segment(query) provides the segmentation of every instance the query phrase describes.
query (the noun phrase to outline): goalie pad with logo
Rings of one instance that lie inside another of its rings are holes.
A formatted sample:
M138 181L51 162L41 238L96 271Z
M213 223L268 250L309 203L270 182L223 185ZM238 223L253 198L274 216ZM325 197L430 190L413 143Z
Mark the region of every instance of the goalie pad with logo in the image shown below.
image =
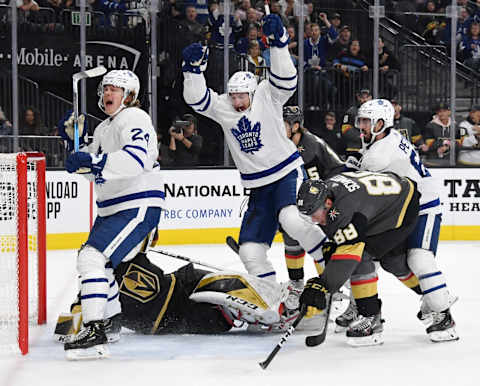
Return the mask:
M243 321L252 324L259 323L269 325L279 322L283 309L283 301L286 299L287 291L286 287L272 281L259 278L251 275L233 272L215 272L204 276L198 284L189 298L196 302L202 302L220 305L229 311L235 319Z

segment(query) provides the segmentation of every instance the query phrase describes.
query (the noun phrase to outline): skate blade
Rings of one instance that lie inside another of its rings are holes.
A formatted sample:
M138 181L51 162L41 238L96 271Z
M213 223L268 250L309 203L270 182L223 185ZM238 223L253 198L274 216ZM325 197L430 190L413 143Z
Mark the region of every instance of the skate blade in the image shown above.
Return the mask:
M360 347L369 346L380 345L384 343L383 334L384 333L377 333L370 336L362 337L347 337L347 344L353 347Z
M459 337L456 331L453 327L443 331L435 331L428 334L431 341L435 343L438 343L450 341L455 341L459 340Z
M337 333L342 333L346 331L348 327L343 327L339 325L335 324L335 327L334 332Z
M107 333L106 336L109 344L110 343L115 343L119 341L120 339L120 332L116 333Z
M110 354L108 347L105 345L98 345L85 349L73 349L65 351L66 359L71 361L82 360L89 360L109 358Z

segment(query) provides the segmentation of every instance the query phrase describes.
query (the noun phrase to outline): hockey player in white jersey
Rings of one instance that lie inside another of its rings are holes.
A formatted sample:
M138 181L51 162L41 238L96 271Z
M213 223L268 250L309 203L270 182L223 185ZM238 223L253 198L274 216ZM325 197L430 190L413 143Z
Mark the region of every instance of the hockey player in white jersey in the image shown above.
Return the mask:
M417 183L418 190L421 194L419 215L416 227L408 239L407 260L408 265L418 279L423 295L422 306L418 316L427 326L427 332L431 340L436 342L458 339L453 318L450 313L450 306L457 299L448 292L445 278L437 265L435 258L438 243L441 219L441 209L440 200L437 192L438 188L436 181L422 163L419 156L414 147L407 139L394 129L394 108L388 100L376 99L365 103L359 108L356 119L356 126L361 130L362 154L358 169L379 172L393 172L400 176L409 178Z
M71 153L66 160L66 170L71 173L87 170L86 178L94 182L97 204L97 217L86 242L78 252L77 267L79 278L84 327L73 341L65 344L66 356L70 360L108 357L106 322L121 311L118 296L118 287L113 275L113 269L119 264L132 258L139 252L159 223L161 207L164 201L163 183L159 176L157 137L150 118L147 113L140 109L137 102L140 86L139 79L133 72L126 70L113 70L105 75L99 87L99 106L109 117L96 127L91 144L87 146L84 141L83 119L80 119L79 129L81 141L80 151ZM73 149L73 119L68 119L59 125L59 131L66 143L68 149Z
M271 65L269 79L257 84L254 74L247 72L237 72L228 80L227 93L220 95L207 87L203 73L207 64L208 50L199 44L192 44L183 50L184 99L194 110L218 122L222 127L226 141L239 172L243 186L251 189L248 208L243 218L239 239L240 249L238 253L249 274L275 280L275 273L272 265L267 259L267 252L280 223L283 229L300 242L303 248L317 261L323 260L321 246L326 238L321 230L301 217L296 206L296 193L300 184L304 178L303 162L294 144L286 137L282 114L283 104L293 95L297 84L297 74L288 51L288 35L278 15L267 15L262 29L270 42Z

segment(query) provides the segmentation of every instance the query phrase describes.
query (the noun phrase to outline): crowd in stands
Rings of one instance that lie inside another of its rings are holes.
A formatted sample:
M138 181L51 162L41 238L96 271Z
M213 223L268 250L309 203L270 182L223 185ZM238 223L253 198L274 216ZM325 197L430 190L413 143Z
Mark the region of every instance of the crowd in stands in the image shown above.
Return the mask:
M336 152L344 156L359 149L359 134L353 122L358 105L371 97L372 42L363 40L354 32L358 30L350 18L346 18L342 9L322 8L322 1L306 0L303 36L298 34L298 6L295 0L272 0L270 4L270 11L280 16L290 36L288 47L293 61L297 64L299 56L299 39L303 39L305 82L305 109L312 112L321 111L320 122L311 126L311 131L326 140ZM206 75L207 81L212 88L223 90L223 61L225 26L223 3L216 0L164 0L159 11L159 53L168 59L168 63L160 59L161 86L172 89L180 84L175 77L181 61L181 50L190 43L199 42L210 46L210 57ZM398 100L398 85L393 75L401 71L400 60L380 36L378 54L379 60L381 96L392 100L396 109L395 126L415 144L424 159L433 160L431 164L447 165L451 146L462 146L471 149L459 151L459 163L480 165L480 151L475 151L480 137L479 110L472 110L467 120L459 124L456 144L450 143L450 112L445 105L436 106L432 112L433 117L430 123L418 125L411 119L403 115L401 104ZM262 31L262 18L265 12L263 0L233 0L229 18L230 34L228 43L231 73L239 69L239 63L246 63L244 68L256 74L259 81L265 78L270 63L268 41ZM168 166L202 165L201 154L210 149L206 125L192 115L183 116L190 111L184 106L170 114L168 126L158 132L162 140L161 163ZM441 14L451 2L444 0L422 0L396 1L384 0L384 5L394 18L424 37L429 44L450 44L450 20ZM465 64L475 70L480 72L480 1L457 0L461 10L457 28L456 42L459 54ZM87 0L88 9L101 12L106 16L102 23L110 24L109 14L147 7L148 2L120 0ZM52 8L57 16L65 9L78 8L79 1L67 0L17 0L17 7L27 15L43 7ZM55 134L45 128L35 108L29 107L22 116L19 129L20 135L48 135ZM0 111L0 135L8 134L12 127ZM179 129L170 123L181 117L190 124ZM404 12L422 12L421 16ZM296 98L289 104L295 104Z

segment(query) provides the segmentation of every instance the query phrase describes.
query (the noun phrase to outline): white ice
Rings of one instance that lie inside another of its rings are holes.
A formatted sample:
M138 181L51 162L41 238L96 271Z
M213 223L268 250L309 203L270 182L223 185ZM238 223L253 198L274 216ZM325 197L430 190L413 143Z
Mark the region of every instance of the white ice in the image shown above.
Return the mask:
M438 255L439 265L446 276L449 289L461 298L452 308L460 341L434 344L429 341L420 322L416 318L419 298L388 274L380 271L379 292L383 300L383 316L386 320L384 334L385 342L382 346L355 348L347 347L344 334L334 334L331 327L325 343L315 348L309 348L304 345L305 333L295 333L284 346L267 370L262 370L257 363L264 360L279 340L281 335L252 336L240 331L215 336L193 335L144 336L131 333L124 334L120 342L110 345L111 358L99 361L69 362L65 360L63 347L52 339L55 321L59 312L66 312L76 292L75 251L57 251L48 253L48 325L33 328L31 333L30 352L27 356L0 354L0 386L46 386L141 385L243 385L276 385L308 385L330 386L345 385L420 386L436 385L461 386L480 385L480 377L477 367L480 363L479 340L480 303L477 284L480 272L480 242L440 242ZM238 257L224 245L159 246L169 251L230 269L242 269ZM281 280L287 280L282 244L274 244L269 253ZM150 253L150 257L168 272L184 264L180 261ZM314 269L311 261L306 261L307 276L313 276Z

